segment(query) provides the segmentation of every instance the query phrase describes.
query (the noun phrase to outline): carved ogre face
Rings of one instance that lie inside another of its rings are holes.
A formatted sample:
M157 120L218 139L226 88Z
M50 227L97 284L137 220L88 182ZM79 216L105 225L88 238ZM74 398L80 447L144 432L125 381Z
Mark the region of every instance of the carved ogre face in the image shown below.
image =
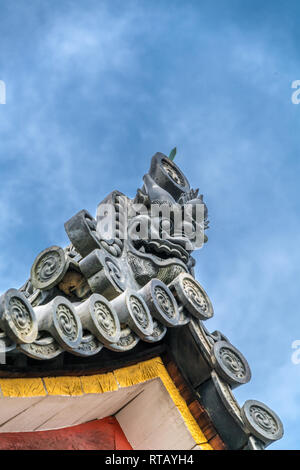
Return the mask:
M204 230L207 226L207 210L201 196L198 198L198 192L190 189L188 181L175 164L162 154L156 154L152 159L150 170L144 177L144 186L138 190L135 199L131 200L115 190L98 206L97 221L97 231L103 247L118 258L118 264L129 263L130 273L138 284L143 285L151 279L155 277L170 283L181 271L192 272L194 261L191 255L192 251L201 247L205 241ZM114 235L110 240L105 239L105 226L114 216L116 220ZM116 212L107 213L112 205ZM123 266L122 270L128 271Z
M195 248L197 235L199 239L201 227L198 227L198 232L195 218L192 215L188 217L183 211L184 207L179 204L151 203L142 214L138 213L129 220L128 227L128 243L130 247L141 254L148 254L155 258L157 263L174 258L186 265L188 264L190 255ZM136 207L135 203L132 207Z

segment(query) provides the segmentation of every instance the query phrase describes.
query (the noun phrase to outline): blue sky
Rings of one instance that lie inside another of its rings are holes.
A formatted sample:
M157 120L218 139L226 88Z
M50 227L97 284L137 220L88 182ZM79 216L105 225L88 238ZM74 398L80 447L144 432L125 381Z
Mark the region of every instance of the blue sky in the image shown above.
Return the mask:
M300 339L299 300L300 258L299 249L299 150L300 106L291 103L291 83L300 78L299 55L299 2L229 0L215 1L192 0L123 1L80 0L74 1L0 0L0 80L5 81L7 90L6 105L0 105L0 292L19 286L28 278L32 262L39 251L53 244L65 246L68 240L62 224L83 207L94 214L98 203L115 188L132 197L148 169L151 156L157 151L168 153L175 145L179 148L176 160L194 187L199 187L208 206L210 223L209 242L197 254L197 278L207 291L214 305L215 317L207 323L208 329L220 329L248 359L253 373L252 381L234 392L241 405L249 398L263 401L278 413L285 425L285 436L272 449L300 449L300 365L291 363L292 341Z

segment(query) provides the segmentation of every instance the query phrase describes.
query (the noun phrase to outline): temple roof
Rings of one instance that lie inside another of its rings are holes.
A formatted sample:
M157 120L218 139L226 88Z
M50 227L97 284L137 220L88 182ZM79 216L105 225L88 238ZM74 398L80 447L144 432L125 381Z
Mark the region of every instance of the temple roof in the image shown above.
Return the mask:
M212 303L203 286L195 279L192 252L207 242L208 214L202 195L192 189L186 177L174 162L160 152L153 156L148 173L144 177L144 183L133 200L115 190L99 204L95 218L85 210L81 210L65 223L65 228L71 243L66 247L52 246L42 251L34 261L28 281L19 289L9 289L0 297L0 351L3 357L0 373L1 377L11 377L53 375L63 371L73 374L108 371L121 365L133 363L165 353L170 355L199 402L204 407L226 445L230 449L261 449L283 436L283 427L277 415L260 401L248 400L241 409L231 390L250 381L251 373L247 360L220 331L209 332L204 324L214 313Z

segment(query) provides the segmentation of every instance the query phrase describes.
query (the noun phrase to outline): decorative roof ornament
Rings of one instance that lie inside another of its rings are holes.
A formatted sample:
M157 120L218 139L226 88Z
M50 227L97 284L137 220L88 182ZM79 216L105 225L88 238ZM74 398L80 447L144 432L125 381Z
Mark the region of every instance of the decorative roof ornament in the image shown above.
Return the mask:
M174 162L176 147L168 156L157 152L152 158L150 168L133 200L118 191L113 191L98 205L96 218L82 209L64 224L71 243L66 247L52 246L42 251L36 258L32 266L29 280L19 290L10 289L0 297L0 352L16 356L21 353L33 359L46 362L66 353L84 358L96 356L100 366L103 350L133 355L138 343L150 346L163 342L169 350L184 377L206 410L227 447L231 449L262 449L282 436L283 428L278 416L262 403L249 400L241 410L231 390L250 381L251 373L247 360L220 331L210 333L202 323L213 316L214 312L211 300L203 287L195 278L193 252L207 242L208 212L202 196L191 187L186 177Z

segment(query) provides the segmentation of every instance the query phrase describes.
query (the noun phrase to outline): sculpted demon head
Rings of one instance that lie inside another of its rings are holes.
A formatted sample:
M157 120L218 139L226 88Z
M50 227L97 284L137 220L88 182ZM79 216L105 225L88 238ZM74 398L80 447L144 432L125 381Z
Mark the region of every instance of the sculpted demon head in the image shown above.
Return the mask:
M198 190L191 189L188 180L173 161L161 153L156 153L152 159L149 172L143 177L144 183L142 188L137 190L136 198L132 200L117 191L112 192L106 199L99 204L97 214L96 232L101 242L102 247L113 256L119 259L118 264L122 263L122 257L128 266L122 266L123 271L139 285L143 285L153 278L157 278L166 283L170 282L181 272L189 272L193 274L194 258L190 255L195 249L199 249L207 239L204 230L208 228L207 209L202 196L198 196Z
M82 210L65 223L65 229L72 244L63 250L58 247L51 247L38 256L32 268L31 279L21 288L27 296L38 296L31 301L37 305L47 302L62 293L72 300L87 298L93 292L99 293L112 300L127 289L139 290L153 279L158 279L168 285L181 273L187 273L194 276L193 267L195 263L192 253L195 249L200 249L207 238L204 232L208 227L207 210L202 195L198 196L198 190L191 189L188 180L175 163L162 153L156 153L152 158L149 172L143 177L143 186L138 190L135 198L131 199L116 190L111 193L98 205L96 218L92 217L86 210Z

